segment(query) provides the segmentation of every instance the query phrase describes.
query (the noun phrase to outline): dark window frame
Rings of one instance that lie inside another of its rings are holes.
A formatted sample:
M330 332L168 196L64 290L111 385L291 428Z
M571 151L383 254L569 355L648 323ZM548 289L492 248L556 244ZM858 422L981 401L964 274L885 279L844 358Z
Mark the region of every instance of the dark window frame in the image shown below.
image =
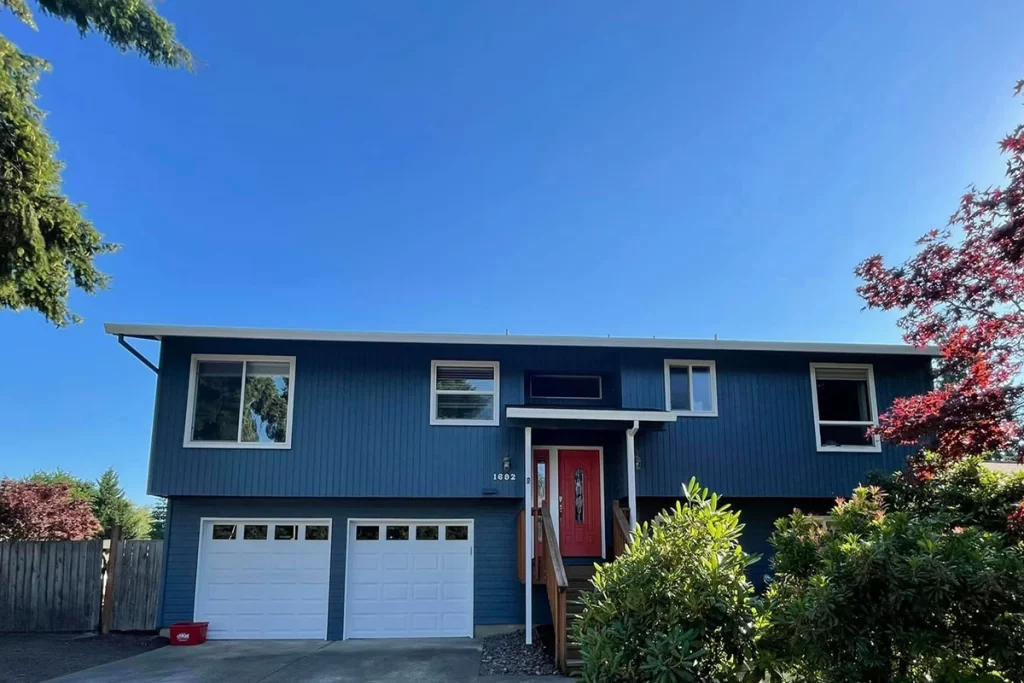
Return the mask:
M557 400L599 401L604 399L603 386L603 379L602 375L588 374L556 373L538 373L529 375L529 380L528 395L530 399ZM557 395L538 395L534 390L534 383L537 378L550 379L597 380L597 395L583 396Z

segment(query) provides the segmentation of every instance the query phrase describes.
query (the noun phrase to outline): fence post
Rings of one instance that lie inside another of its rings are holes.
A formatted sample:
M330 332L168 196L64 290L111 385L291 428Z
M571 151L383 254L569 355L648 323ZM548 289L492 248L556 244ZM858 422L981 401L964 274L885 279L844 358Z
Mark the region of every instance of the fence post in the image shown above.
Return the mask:
M111 531L110 539L110 549L107 564L106 582L104 588L103 602L101 614L101 634L109 633L113 615L114 594L121 529L119 525L114 525Z

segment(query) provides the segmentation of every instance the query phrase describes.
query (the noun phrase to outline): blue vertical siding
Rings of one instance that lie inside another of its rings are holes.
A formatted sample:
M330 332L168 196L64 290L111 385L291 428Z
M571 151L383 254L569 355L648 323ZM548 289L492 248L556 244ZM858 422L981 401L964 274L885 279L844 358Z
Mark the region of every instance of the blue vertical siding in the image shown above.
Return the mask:
M163 341L150 471L149 493L166 496L521 498L525 479L494 481L508 455L514 473L524 473L523 428L509 425L504 417L504 406L526 403L524 380L529 372L590 373L620 379L606 382L606 397L627 408L664 409L664 359L669 358L705 358L717 361L718 418L683 418L659 431L645 426L637 437L637 450L642 466L636 477L639 495L676 496L680 484L692 476L730 496L834 496L848 491L872 469L897 469L912 449L885 446L881 454L820 454L815 449L809 362L873 362L880 410L884 411L895 397L922 392L930 386L929 361L924 357L748 352L673 352L655 349L625 349L278 341L172 338ZM189 365L192 353L284 355L296 356L292 448L285 450L184 448ZM499 360L501 426L473 427L429 425L430 361L443 360ZM608 459L605 475L610 498L625 496L625 461ZM621 431L612 438L617 458L623 452Z
M516 536L515 518L520 506L515 500L438 500L408 501L373 499L310 499L174 498L169 501L169 523L161 625L193 619L200 524L202 517L277 518L332 518L331 577L328 614L328 639L343 638L347 519L352 518L465 518L474 520L474 624L524 624L524 586L517 580L515 540Z
M173 338L163 342L149 487L153 495L436 497L522 497L522 482L494 482L493 474L502 471L502 459L508 454L520 473L524 464L522 428L509 427L503 418L504 405L523 404L525 372L593 372L607 368L617 369L617 358L607 350L565 349L541 347L488 347L403 344L376 344ZM287 450L184 448L188 381L192 353L282 355L296 356L292 448ZM431 360L500 360L501 427L433 426L429 424L430 364ZM618 398L618 388L610 383L607 395Z
M796 497L846 495L873 470L899 470L914 449L883 444L881 453L818 453L816 446L809 363L814 362L872 363L879 411L884 412L897 397L924 392L931 386L930 360L922 357L813 355L789 353L716 353L667 355L661 351L627 351L623 357L623 401L629 408L664 409L664 361L666 357L716 360L718 417L681 417L661 430L641 430L637 437L637 453L642 465L637 474L638 494L652 496L677 496L681 485L695 475L701 483L727 496Z

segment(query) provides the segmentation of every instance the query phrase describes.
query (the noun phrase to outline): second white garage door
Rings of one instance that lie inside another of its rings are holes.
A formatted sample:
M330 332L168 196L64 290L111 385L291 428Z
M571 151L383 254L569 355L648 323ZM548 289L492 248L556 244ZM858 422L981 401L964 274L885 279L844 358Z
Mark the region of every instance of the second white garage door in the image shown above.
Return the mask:
M345 638L473 637L473 524L471 520L382 520L350 520L348 530L347 575L345 597Z

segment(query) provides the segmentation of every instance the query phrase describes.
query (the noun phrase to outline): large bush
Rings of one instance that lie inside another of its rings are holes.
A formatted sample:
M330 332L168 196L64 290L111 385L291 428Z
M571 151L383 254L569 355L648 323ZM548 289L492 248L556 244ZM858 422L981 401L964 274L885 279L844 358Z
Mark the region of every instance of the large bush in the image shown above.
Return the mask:
M626 553L610 563L598 567L594 580L595 591L583 595L584 611L574 624L574 638L579 642L584 662L583 680L594 683L628 683L640 681L734 681L740 678L752 653L755 615L753 589L744 571L757 558L744 552L738 543L742 527L739 516L693 480L683 490L685 502L662 514L655 523L639 526Z
M778 521L772 542L776 549L775 577L765 597L766 623L760 638L762 661L772 660L797 683L891 683L1024 681L1024 552L1020 545L1008 542L1006 535L974 526L949 526L949 509L942 514L888 509L882 489L858 487L849 501L838 501L827 523L798 513ZM973 505L956 505L955 510L973 509Z
M926 452L919 455L912 470L886 475L872 475L870 482L885 490L890 509L903 510L918 516L933 516L945 518L951 526L978 526L986 530L1000 533L1006 531L1008 517L1018 509L1024 496L1024 472L1013 474L998 473L987 468L980 457L969 458L955 463L945 464L934 454Z

